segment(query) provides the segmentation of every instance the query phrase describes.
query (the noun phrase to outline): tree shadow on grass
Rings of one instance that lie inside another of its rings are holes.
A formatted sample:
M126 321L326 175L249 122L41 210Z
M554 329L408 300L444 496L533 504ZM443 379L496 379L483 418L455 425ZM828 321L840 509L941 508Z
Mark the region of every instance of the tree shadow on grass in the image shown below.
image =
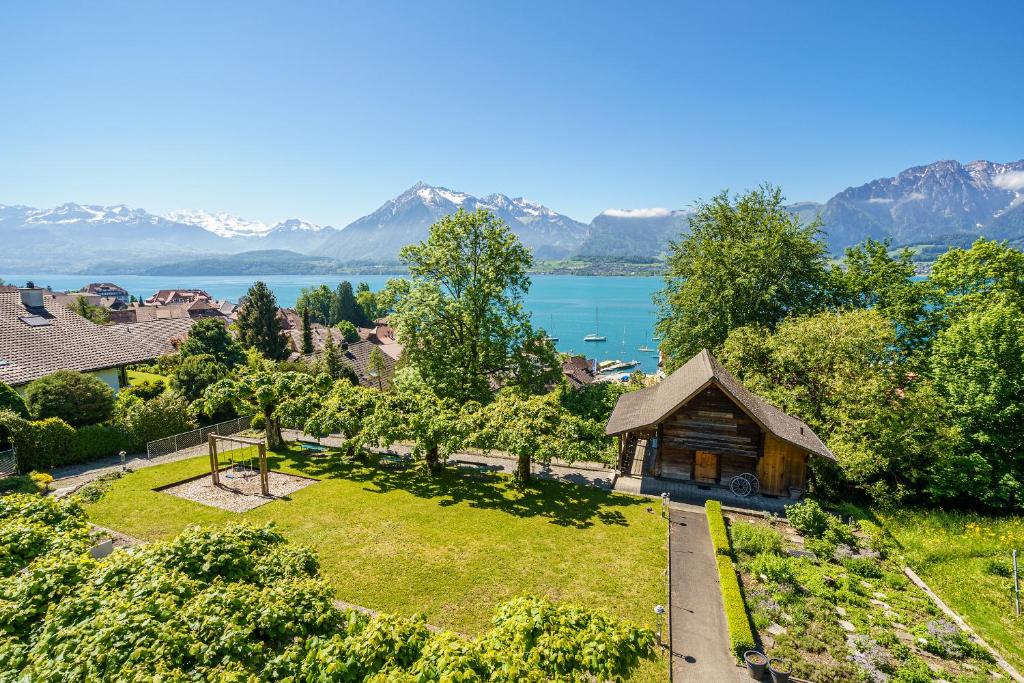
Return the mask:
M648 505L648 501L586 485L536 479L528 487L516 488L509 476L492 473L463 472L451 466L433 475L426 474L418 465L403 467L382 465L378 455L369 453L358 459L349 460L339 453L332 451L313 457L290 450L268 454L268 463L273 470L285 465L311 477L345 479L364 484L364 490L380 494L401 490L425 499L434 500L442 507L463 504L482 509L497 510L519 517L545 517L556 525L575 528L590 528L596 523L609 526L628 526L629 522L620 508Z

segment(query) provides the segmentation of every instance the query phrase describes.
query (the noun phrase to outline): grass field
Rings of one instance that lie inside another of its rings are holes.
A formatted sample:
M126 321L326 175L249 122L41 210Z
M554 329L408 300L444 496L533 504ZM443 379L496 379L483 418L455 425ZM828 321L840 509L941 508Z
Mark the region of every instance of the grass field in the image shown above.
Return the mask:
M157 380L163 381L165 386L169 386L170 380L167 376L130 369L126 371L130 387L145 381L149 381L153 382Z
M988 517L981 515L956 512L901 510L894 512L875 511L876 516L899 544L908 563L948 605L964 617L979 634L1002 653L1018 670L1024 669L1024 617L1016 617L1014 610L1011 553L1014 548L1024 552L1024 517Z
M600 608L639 624L653 627L653 605L665 603L666 527L659 515L646 512L650 501L583 486L543 481L520 493L502 476L472 478L449 471L432 478L413 471L395 471L362 464L347 464L337 455L313 459L295 449L271 457L271 468L322 480L282 499L239 515L151 490L207 471L206 456L140 470L116 481L104 498L86 507L93 522L148 540L171 537L190 523L215 524L237 519L275 523L292 542L309 546L318 552L324 576L332 583L339 599L402 616L423 611L430 623L471 635L486 629L496 603L528 593ZM667 663L663 659L643 665L637 680L664 680Z

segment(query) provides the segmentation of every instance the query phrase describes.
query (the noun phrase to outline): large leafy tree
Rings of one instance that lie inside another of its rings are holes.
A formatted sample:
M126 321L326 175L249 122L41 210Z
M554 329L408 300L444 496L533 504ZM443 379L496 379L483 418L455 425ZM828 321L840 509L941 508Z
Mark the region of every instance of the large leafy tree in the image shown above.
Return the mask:
M365 313L358 303L350 281L341 281L335 290L332 305L332 325L345 321L357 326L365 326L368 322Z
M171 377L171 388L188 401L194 401L199 398L207 387L226 377L230 371L227 365L220 362L211 354L188 355L176 367Z
M932 489L937 496L968 501L976 500L993 507L1021 507L1024 503L1024 449L1024 308L1011 292L990 293L984 302L978 301L938 334L933 346L931 369L939 392L946 399L953 424L959 428L963 436L962 447L944 454L946 465L942 476L933 481Z
M103 422L109 419L112 414L114 406L114 394L112 388L95 376L69 370L61 370L31 382L26 389L25 402L33 419L39 420L50 417L57 417L76 427Z
M347 381L339 381L334 383L329 393L305 423L304 432L317 437L340 433L345 439L346 449L349 457L361 453L367 436L366 426L377 408L379 393Z
M834 471L827 461L812 458L819 493L837 494L847 482L889 503L922 491L933 474L934 455L953 438L942 422L943 407L929 381L902 369L895 327L876 310L827 312L785 320L773 331L752 326L732 331L724 345L720 359L746 386L788 412L805 420L838 456L841 472Z
M308 312L312 321L329 327L336 321L334 317L335 295L326 284L321 284L315 287L303 288L296 302L296 309L301 312Z
M258 280L248 291L238 316L237 325L239 341L243 346L256 349L267 358L273 360L281 360L288 356L288 344L282 332L281 320L278 315L278 307L276 297L264 282Z
M221 380L206 388L202 396L192 404L192 411L211 415L227 406L233 406L239 414L260 416L265 428L268 447L274 449L284 444L281 432L282 423L300 426L316 411L319 402L330 387L330 378L323 374L315 376L300 372L279 372L268 366L246 369L236 377L231 377Z
M223 321L219 318L206 318L195 323L190 329L187 336L179 345L177 351L181 359L201 355L211 355L220 363L229 368L235 367L244 363L245 355L241 346L229 333Z
M361 282L357 285L355 294L356 300L368 324L372 324L377 319L386 313L381 302L381 296L372 292L368 284L364 282Z
M399 256L409 269L411 279L390 287L395 299L391 319L409 361L438 396L459 401L490 399L494 384L538 384L538 378L557 379L557 361L551 348L532 327L522 301L530 285L527 270L533 261L529 252L502 221L483 209L472 213L461 210L434 223L426 241L404 247Z
M664 288L656 298L661 311L658 329L663 338L661 348L666 356L666 369L672 371L703 348L718 350L732 329L755 324L770 329L787 317L819 310L827 301L828 277L825 246L817 238L821 222L817 219L805 225L784 207L780 189L766 185L731 199L725 191L706 202L699 203L690 219L690 232L671 245Z
M889 239L881 242L869 239L865 243L847 249L841 267L832 270L835 299L839 306L849 308L873 308L896 325L897 337L908 355L926 346L929 334L925 323L927 291L926 283L914 281L915 270L911 252L906 248L892 256Z
M503 451L517 458L517 464L514 477L520 485L531 481L531 463L535 461L547 464L555 457L568 461L584 460L590 452L585 446L588 436L585 421L575 417L563 408L555 392L542 395L529 394L515 390L506 390L499 393L496 398L476 414L473 442L478 447Z

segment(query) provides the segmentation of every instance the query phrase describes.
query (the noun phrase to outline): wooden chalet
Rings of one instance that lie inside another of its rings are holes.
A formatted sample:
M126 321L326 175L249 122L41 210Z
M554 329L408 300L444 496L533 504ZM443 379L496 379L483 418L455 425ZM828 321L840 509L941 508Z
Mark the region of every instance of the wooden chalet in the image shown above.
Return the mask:
M746 473L757 476L761 493L778 496L799 496L806 487L808 458L813 457L836 458L805 422L784 412L748 390L705 349L657 385L621 395L607 424L606 434L619 436L618 469L622 476L647 477L687 481L703 485L729 485L733 477Z

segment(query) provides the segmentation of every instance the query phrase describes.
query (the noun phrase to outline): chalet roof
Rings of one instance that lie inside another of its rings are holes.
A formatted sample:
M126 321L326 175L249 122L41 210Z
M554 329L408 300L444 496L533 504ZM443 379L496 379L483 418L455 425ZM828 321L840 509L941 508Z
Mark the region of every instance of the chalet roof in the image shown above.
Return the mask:
M564 361L562 365L562 371L570 387L576 389L595 382L595 374L593 370L593 363L584 356L572 356Z
M801 420L784 412L748 390L706 350L703 350L657 385L621 395L605 428L608 435L654 427L689 401L710 384L716 384L764 430L812 454L832 459L836 458L815 433Z
M92 371L152 360L159 355L150 346L137 344L132 338L114 331L111 327L98 325L78 315L56 301L50 293L43 294L43 307L28 309L22 302L19 291L0 291L0 381L16 386L24 384L62 369L85 371Z
M359 341L348 345L347 349L343 350L339 349L343 358L354 370L359 380L360 385L371 388L388 388L394 372L395 360L386 354L382 353L385 368L384 375L378 384L378 378L370 376L369 359L374 348L379 348L381 346L368 341ZM322 352L322 346L317 347L315 343L315 353L304 356L295 353L291 359L314 359ZM324 342L327 336L323 336ZM316 328L312 329L316 332Z

